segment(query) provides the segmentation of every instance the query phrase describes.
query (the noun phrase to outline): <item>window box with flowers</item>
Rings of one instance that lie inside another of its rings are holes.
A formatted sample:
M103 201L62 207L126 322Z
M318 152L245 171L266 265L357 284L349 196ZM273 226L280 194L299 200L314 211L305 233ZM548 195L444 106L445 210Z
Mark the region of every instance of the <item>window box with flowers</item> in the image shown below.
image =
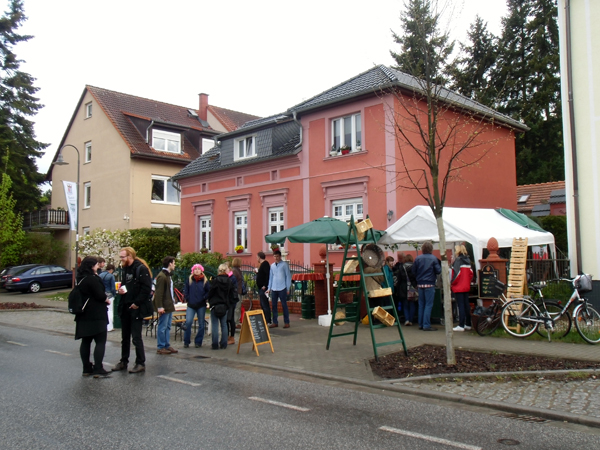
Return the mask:
M346 154L350 153L351 149L352 148L346 145L345 145L341 147L340 146L340 151L342 155L346 155Z
M203 247L200 249L200 253L205 254L207 254L209 250L207 249L209 248Z
M279 250L280 250L280 246L277 244L271 244L270 247L273 252Z
M237 245L234 249L236 253L242 253L244 250L244 246L242 245Z

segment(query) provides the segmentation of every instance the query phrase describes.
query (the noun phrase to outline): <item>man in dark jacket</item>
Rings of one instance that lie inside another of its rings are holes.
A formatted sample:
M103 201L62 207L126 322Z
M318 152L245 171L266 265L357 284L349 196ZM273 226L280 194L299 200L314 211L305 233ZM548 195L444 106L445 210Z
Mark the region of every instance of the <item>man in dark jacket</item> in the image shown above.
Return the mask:
M169 255L163 259L161 272L156 276L156 285L154 297L154 305L159 317L157 327L157 353L163 355L169 355L173 353L179 352L170 345L170 333L173 313L175 309L173 298L173 284L171 274L175 267L175 258Z
M269 303L269 300L266 295L266 290L268 289L270 272L270 264L266 260L264 252L260 251L257 254L259 266L256 278L256 283L259 294L260 304L264 314L268 325L270 325L272 321L271 316L271 311Z
M433 246L430 241L425 241L422 247L422 254L416 258L411 269L416 278L417 282L419 297L418 302L419 320L419 329L426 331L433 331L437 329L431 327L431 315L435 293L435 288L437 275L441 273L441 268L439 260L432 254Z
M120 250L119 256L123 270L121 286L118 291L121 296L118 311L122 325L122 354L121 359L112 370L119 371L127 369L130 352L130 341L132 341L136 349L136 359L134 367L128 373L137 373L145 371L145 353L142 338L142 328L143 318L139 310L143 302L147 302L152 288L152 280L150 272L144 261L136 257L136 251L130 247L126 247Z

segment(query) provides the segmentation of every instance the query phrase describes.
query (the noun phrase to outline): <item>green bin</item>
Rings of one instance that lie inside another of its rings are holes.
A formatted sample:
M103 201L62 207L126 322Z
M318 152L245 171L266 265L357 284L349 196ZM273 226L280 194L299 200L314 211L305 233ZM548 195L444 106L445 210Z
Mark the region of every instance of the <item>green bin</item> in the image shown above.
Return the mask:
M120 294L117 294L113 302L113 327L115 328L119 328L119 330L122 326L119 314L118 315L118 310L121 298Z

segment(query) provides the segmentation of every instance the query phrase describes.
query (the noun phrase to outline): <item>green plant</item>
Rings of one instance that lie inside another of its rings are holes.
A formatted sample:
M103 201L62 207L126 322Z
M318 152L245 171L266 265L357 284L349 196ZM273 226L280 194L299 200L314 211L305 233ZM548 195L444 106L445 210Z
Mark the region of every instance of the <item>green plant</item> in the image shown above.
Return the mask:
M279 250L279 244L271 244L270 247L273 251L278 250Z
M150 267L161 267L163 258L168 255L175 256L180 252L180 228L164 228L143 228L131 230L131 246L135 249L138 256L146 260Z
M68 245L60 240L55 239L53 233L30 232L26 232L21 252L19 264L60 264L68 249Z

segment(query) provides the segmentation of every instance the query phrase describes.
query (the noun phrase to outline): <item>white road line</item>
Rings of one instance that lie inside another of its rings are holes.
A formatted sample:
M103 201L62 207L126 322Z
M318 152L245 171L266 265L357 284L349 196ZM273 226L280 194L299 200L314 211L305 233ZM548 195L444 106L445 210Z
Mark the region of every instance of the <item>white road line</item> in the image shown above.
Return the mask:
M310 410L310 409L293 405L288 404L276 401L265 399L257 397L249 397L250 400L252 400L283 407L303 412L306 412Z
M19 346L29 346L26 344L21 343L17 342L11 341L6 341L7 343Z
M458 442L456 442L444 439L426 435L412 432L410 431L397 429L391 427L383 426L378 429L385 431L416 438L447 445L462 449L469 450L482 450L482 447L475 446Z
M57 351L51 350L46 349L45 351L51 353L57 354L65 356L71 356L71 354L61 352Z
M161 375L160 375L156 377L159 378L161 378L167 380L183 384L189 385L194 387L199 386L201 386L202 385L198 383L194 383L187 381L179 379Z

